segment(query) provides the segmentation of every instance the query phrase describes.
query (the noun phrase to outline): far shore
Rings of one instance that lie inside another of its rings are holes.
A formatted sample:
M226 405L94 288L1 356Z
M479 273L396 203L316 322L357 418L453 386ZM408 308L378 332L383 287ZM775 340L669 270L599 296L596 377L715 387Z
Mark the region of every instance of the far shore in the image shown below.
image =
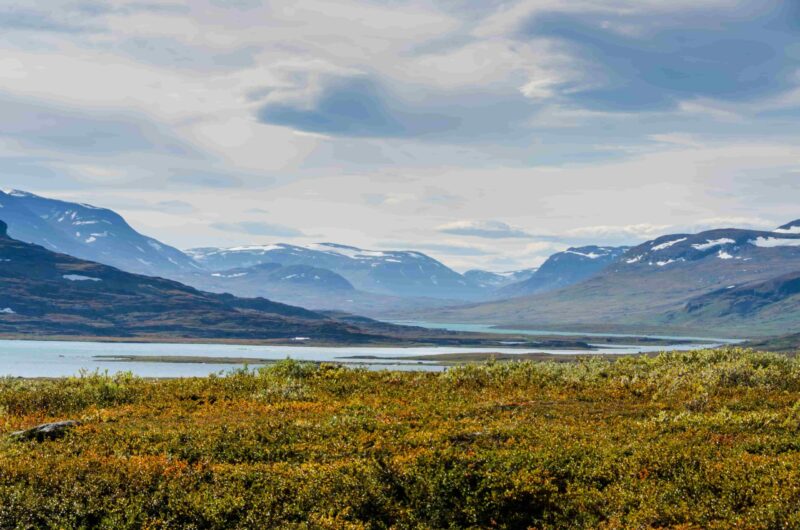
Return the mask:
M461 352L411 356L384 356L368 355L344 356L331 361L297 361L302 363L356 365L395 365L399 362L406 364L422 364L430 366L449 366L457 364L495 362L534 361L573 362L595 358L613 360L629 356L652 355L643 353L631 354L553 354L541 352L522 352L515 354L492 352ZM124 363L128 362L145 363L206 364L254 365L271 365L284 359L241 357L205 356L135 355L97 355L92 358L99 361Z

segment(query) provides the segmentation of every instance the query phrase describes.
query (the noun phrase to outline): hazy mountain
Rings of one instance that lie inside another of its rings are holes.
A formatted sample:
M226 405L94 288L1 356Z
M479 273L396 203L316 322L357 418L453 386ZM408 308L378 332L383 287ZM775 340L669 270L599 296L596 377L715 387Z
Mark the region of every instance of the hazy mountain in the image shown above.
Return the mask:
M602 271L626 252L631 247L610 247L587 246L570 248L565 251L557 253L549 257L536 272L526 279L506 286L497 293L497 298L510 298L558 289L580 282Z
M312 267L305 265L283 265L276 263L266 263L246 268L232 269L221 272L212 273L210 277L222 280L227 284L234 280L244 283L253 283L260 286L267 285L285 286L290 289L312 288L327 292L332 291L353 291L354 287L343 277L329 270Z
M115 268L61 254L7 237L5 223L0 222L0 331L7 333L22 333L100 336L165 336L211 338L227 338L290 339L297 336L343 340L360 340L363 332L352 326L333 321L321 314L263 299L245 299L202 292L173 281L128 273Z
M472 334L394 325L342 313L325 314L274 302L263 298L238 298L232 295L203 292L174 281L133 274L108 266L53 252L40 246L18 241L7 236L7 226L0 220L0 333L15 336L41 337L45 336L212 339L260 340L285 343L391 344L501 346L510 338L506 335ZM528 347L586 347L577 341L534 341L519 337L520 345Z
M114 266L127 271L157 276L172 277L199 269L191 259L179 250L137 232L119 215L113 211L88 205L45 198L22 191L12 190L0 193L0 214L9 227L9 234L19 240L40 245L54 251Z
M281 244L262 246L250 246L224 249L214 248L201 248L187 251L197 262L210 270L221 271L243 268L265 263L276 263L282 265L302 265L332 271L345 278L358 290L401 297L421 297L457 300L476 300L482 296L483 289L469 282L464 277L438 261L420 252L408 251L376 251L330 243L323 243L304 246Z
M504 272L493 272L482 270L469 270L462 275L471 283L487 290L499 289L508 285L526 280L535 274L538 268L532 268L523 270Z
M678 329L710 332L700 318L680 319L673 316L697 297L723 289L768 280L800 270L800 233L790 233L783 227L780 232L770 232L734 229L713 230L697 234L676 234L661 237L630 249L622 256L599 273L579 283L553 291L511 299L437 311L425 315L429 320L474 321L564 328L609 330ZM712 331L734 336L742 330L735 323L723 323ZM760 321L747 333L764 334L769 332L767 321ZM789 325L800 332L800 319Z

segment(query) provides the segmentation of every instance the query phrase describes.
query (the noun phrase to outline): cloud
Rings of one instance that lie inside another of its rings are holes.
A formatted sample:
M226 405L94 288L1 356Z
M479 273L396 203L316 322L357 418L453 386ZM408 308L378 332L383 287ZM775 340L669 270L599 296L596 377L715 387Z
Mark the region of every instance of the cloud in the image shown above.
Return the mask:
M190 184L194 186L212 188L224 188L241 187L243 178L225 171L201 170L190 168L183 169L170 169L171 174L168 178L170 182L178 184Z
M391 96L374 81L364 78L354 78L336 81L326 88L311 108L301 107L288 103L268 103L259 110L259 119L266 123L287 126L307 132L332 135L378 137L392 137L415 136L443 132L458 127L458 121L456 117L415 112L409 108L403 108L396 102L391 102Z
M58 17L48 10L38 10L13 6L0 8L0 29L6 31L29 32L72 33L79 33L98 30L98 28L88 25L78 17Z
M239 70L256 65L255 57L261 49L256 46L243 46L230 49L222 50L206 46L201 46L184 43L174 38L149 36L132 38L123 41L114 46L117 50L140 61L167 68L214 71L215 70Z
M708 218L683 226L682 231L693 233L722 228L732 228L762 230L773 230L778 224L775 220L758 217L716 217L712 218Z
M301 87L299 92L308 94L306 98L286 100L284 96L271 100L269 96L257 113L260 122L288 127L300 131L333 137L378 138L426 138L459 139L467 142L502 136L513 130L522 128L526 120L533 112L534 108L526 98L516 90L482 90L472 89L445 90L435 87L401 83L363 75L328 78L324 81L314 77L314 83L323 83L312 88Z
M189 214L195 212L196 208L191 204L187 202L178 200L169 200L165 201L161 201L155 204L154 208L159 211L176 214Z
M617 111L665 110L675 108L683 99L708 98L733 102L741 102L778 94L794 86L793 76L800 65L800 58L787 56L785 50L797 41L798 29L785 20L787 8L778 0L773 0L759 7L749 6L724 12L718 9L696 8L674 13L669 17L655 17L647 12L615 13L600 16L596 13L544 13L533 17L521 32L529 38L548 38L563 43L582 64L586 73L582 81L559 87L562 96L586 108Z
M569 230L564 234L568 238L591 238L599 241L613 239L651 239L662 235L673 227L672 225L660 225L644 223L624 225L599 225L583 227Z
M306 235L301 231L290 227L281 225L256 221L241 221L239 222L219 222L211 224L211 227L220 231L261 236L288 237L302 237Z
M610 241L635 243L656 238L665 235L681 233L697 233L709 230L724 228L733 228L763 230L770 230L778 226L774 220L757 217L716 217L702 219L695 222L672 224L651 224L645 223L615 226L601 225L583 227L567 231L563 236L563 240L572 240L577 242L603 244Z
M190 157L199 156L189 145L158 124L129 112L102 111L85 108L72 108L50 102L9 96L0 92L0 136L9 142L18 143L24 147L98 156L112 156L133 152L148 152Z
M520 238L529 238L533 236L521 229L513 227L506 223L500 221L486 220L481 220L477 221L458 221L439 226L437 230L443 233L493 239Z
M429 242L388 241L390 242L380 242L375 245L377 248L388 249L411 249L426 252L434 252L450 256L465 256L469 257L490 256L494 254L493 252L485 249L473 246L457 244Z

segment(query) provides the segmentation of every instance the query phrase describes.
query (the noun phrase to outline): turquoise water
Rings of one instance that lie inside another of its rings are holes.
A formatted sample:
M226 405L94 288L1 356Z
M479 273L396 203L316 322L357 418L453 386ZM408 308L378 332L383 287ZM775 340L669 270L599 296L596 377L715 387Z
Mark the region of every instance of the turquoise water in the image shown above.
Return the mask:
M311 361L343 362L353 366L362 366L370 369L413 370L442 370L443 368L429 362L393 360L376 360L360 361L346 358L354 356L401 357L450 353L522 353L527 350L516 348L422 347L412 348L388 347L341 347L220 345L215 344L116 343L0 340L0 376L35 377L60 377L78 374L82 370L115 372L127 370L144 377L175 377L204 376L234 369L237 365L225 364L205 364L118 362L97 360L94 356L113 355L228 357L282 360L288 358ZM699 345L675 345L671 346L621 346L603 349L602 353L617 354L641 353L667 350L695 350ZM425 326L463 331L490 331L499 333L554 334L551 332L542 332L493 329L489 326L459 325L425 323ZM532 351L557 354L588 353L583 350L558 350L536 349ZM713 347L729 342L710 338L704 346Z
M700 341L727 344L736 344L744 341L737 339L728 339L704 337L659 335L629 334L573 332L546 330L515 329L496 327L491 324L434 323L422 321L410 321L392 321L392 324L423 327L430 329L442 329L454 331L520 335L539 336L548 336L555 335L567 337L579 336L586 337L626 338L643 337L667 340L685 340Z

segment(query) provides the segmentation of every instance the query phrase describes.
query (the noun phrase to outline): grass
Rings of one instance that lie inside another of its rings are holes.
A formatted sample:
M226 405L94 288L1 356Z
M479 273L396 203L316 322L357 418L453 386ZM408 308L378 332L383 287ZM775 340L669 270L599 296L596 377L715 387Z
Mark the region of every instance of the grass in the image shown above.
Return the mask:
M441 373L375 372L285 361L253 372L237 371L223 377L153 381L126 375L85 374L72 379L42 380L0 379L0 528L287 528L291 529L432 528L800 528L800 360L733 348L571 363L513 362L465 365ZM6 434L41 423L70 418L82 423L63 438L42 442L13 442Z

